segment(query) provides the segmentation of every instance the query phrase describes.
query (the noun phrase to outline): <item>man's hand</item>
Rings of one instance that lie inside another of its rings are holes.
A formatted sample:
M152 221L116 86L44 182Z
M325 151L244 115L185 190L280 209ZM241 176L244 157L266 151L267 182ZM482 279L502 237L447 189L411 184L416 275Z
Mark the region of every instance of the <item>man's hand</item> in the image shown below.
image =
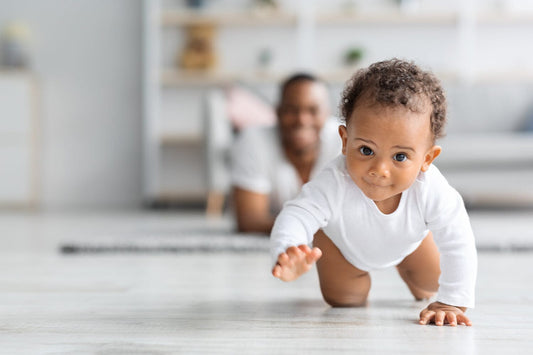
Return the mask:
M449 324L451 326L455 326L458 324L462 324L470 327L472 323L469 319L464 313L466 309L462 307L457 307L449 305L439 302L434 302L430 304L422 311L421 310L419 323L423 325L430 323L433 323L438 326L441 326L445 324Z
M301 245L297 247L293 246L288 248L285 253L279 254L277 262L272 271L273 276L284 281L291 281L296 279L309 270L316 261L323 255L319 248L315 247L311 249L306 245Z

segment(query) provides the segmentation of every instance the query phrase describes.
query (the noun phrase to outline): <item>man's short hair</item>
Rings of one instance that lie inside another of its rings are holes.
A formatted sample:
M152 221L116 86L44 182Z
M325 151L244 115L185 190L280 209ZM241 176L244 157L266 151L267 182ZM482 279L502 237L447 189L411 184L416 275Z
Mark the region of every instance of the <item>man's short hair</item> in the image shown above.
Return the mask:
M309 73L304 72L300 72L292 75L284 80L282 83L280 87L280 102L282 101L285 94L288 88L292 85L299 82L303 82L303 81L320 83L325 85L325 82L320 79L314 75Z

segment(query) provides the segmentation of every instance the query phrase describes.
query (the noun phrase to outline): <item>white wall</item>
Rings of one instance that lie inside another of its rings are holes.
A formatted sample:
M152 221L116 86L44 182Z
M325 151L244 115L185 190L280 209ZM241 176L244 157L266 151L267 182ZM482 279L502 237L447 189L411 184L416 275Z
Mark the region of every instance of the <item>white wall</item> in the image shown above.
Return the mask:
M142 108L141 80L142 70L142 4L140 0L53 0L49 1L31 0L2 0L0 4L0 27L13 20L21 20L28 24L33 34L33 70L37 75L40 88L40 111L42 139L41 163L42 171L41 201L44 209L56 209L104 207L133 207L141 205L142 154L141 150Z

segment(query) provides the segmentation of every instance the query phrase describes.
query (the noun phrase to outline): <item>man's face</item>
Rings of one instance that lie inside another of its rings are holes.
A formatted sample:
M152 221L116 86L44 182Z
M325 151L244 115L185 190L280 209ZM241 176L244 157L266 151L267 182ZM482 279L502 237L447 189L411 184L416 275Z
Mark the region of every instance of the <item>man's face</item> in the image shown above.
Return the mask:
M285 148L294 154L302 154L318 148L320 132L329 114L329 106L327 90L323 84L317 82L305 81L300 81L292 84L287 88L278 109L278 113L279 125L283 144Z

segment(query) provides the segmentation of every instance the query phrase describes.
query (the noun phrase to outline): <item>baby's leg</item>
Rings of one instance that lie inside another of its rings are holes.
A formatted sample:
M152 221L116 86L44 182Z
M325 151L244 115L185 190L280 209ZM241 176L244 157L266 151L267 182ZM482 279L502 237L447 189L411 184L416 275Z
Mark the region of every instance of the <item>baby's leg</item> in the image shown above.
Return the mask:
M429 299L438 290L438 279L440 275L440 256L436 245L430 231L416 250L405 258L397 267L399 274L407 285L416 300Z
M358 269L349 263L330 239L320 230L315 234L313 246L322 249L322 256L317 262L317 267L321 290L325 301L332 306L337 307L347 307L362 306L366 304L371 282L368 272Z

